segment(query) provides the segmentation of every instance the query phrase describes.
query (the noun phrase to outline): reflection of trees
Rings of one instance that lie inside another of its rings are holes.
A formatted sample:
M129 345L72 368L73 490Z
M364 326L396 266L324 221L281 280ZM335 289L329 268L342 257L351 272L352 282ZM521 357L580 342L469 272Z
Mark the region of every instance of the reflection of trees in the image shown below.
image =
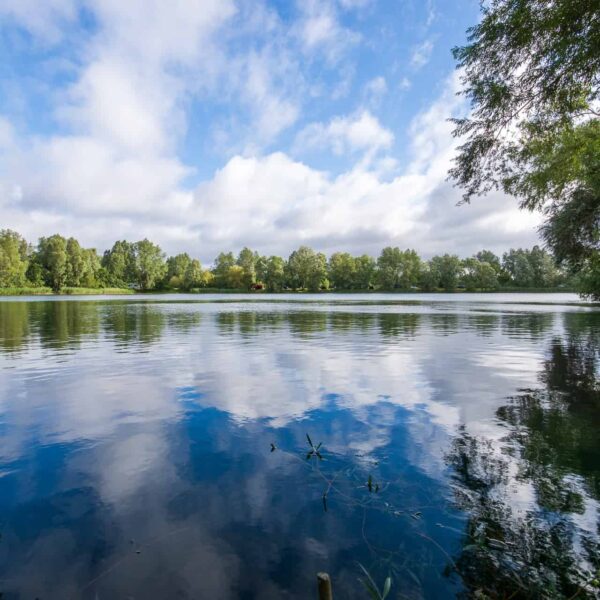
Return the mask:
M202 315L200 312L174 312L172 313L167 313L167 320L170 332L177 333L186 333L201 325Z
M600 565L600 550L596 533L579 529L573 519L600 498L600 428L600 384L598 380L599 352L595 327L589 326L587 332L570 330L567 340L554 339L540 377L543 388L523 392L497 411L497 417L510 429L501 449L463 432L455 441L449 459L458 482L457 501L469 513L468 536L457 564L466 582L473 590L480 589L493 598L535 598L594 597L589 582ZM518 491L526 493L529 488L535 497L523 508Z
M83 336L97 337L100 329L99 305L93 302L65 301L57 301L51 302L41 301L30 303L30 317L32 325L37 331L42 345L47 348L64 348L77 346Z
M372 313L333 312L329 313L329 322L332 330L342 332L349 332L357 330L364 331L368 330L373 327L376 315Z
M460 316L457 314L448 313L444 314L433 314L429 316L428 322L432 330L441 335L448 335L457 333L461 325L460 320Z
M421 315L418 313L380 313L378 316L378 322L381 335L385 337L402 338L411 338L415 337L419 327Z
M165 314L161 307L157 307L147 304L140 304L119 303L105 305L103 324L105 331L120 343L140 342L146 344L159 340L163 332L166 322Z
M287 313L287 319L291 333L300 337L310 336L318 333L326 331L327 327L328 316L327 312L297 311Z
M536 340L541 339L546 332L551 328L554 322L555 314L547 312L528 312L524 313L506 313L502 315L501 322L501 326L502 332L510 338L515 339L525 339Z
M483 337L488 337L495 333L500 321L499 315L495 314L474 314L472 315L467 315L466 326L467 327L474 330Z
M9 352L19 350L27 341L30 333L28 303L24 302L0 302L0 347L4 350Z
M235 333L236 316L236 312L219 312L216 316L216 321L218 329L220 334L225 335L229 335Z

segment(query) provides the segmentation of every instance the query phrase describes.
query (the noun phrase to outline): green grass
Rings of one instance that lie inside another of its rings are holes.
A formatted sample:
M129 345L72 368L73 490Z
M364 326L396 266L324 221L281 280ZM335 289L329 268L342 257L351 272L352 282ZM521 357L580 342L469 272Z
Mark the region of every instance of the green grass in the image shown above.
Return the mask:
M63 295L126 295L135 293L135 290L124 288L90 288L68 287L64 287L59 294Z
M131 294L135 291L124 288L88 288L66 287L61 290L60 295L120 295ZM43 295L53 295L52 289L48 287L12 287L10 288L0 288L0 295L5 296Z
M5 296L35 295L47 295L52 293L51 288L47 287L10 287L8 288L0 288L0 295Z

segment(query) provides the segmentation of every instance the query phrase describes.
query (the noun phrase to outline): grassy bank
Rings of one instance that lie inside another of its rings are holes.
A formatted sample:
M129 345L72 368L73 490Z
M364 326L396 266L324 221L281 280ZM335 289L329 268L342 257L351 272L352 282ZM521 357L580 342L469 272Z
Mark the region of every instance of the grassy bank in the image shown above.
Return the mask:
M405 289L395 289L391 290L383 289L373 289L369 290L361 289L352 290L340 289L321 290L311 292L307 290L284 290L276 293L289 294L383 294L428 294L451 293L449 294L462 293L466 294L475 293L577 293L576 290L569 288L527 288L505 287L496 289L465 289L445 290L441 288L433 290ZM167 293L216 294L272 294L267 290L254 290L219 288L196 288L189 290L168 289L164 290L147 291L150 293Z
M59 291L59 295L123 295L135 293L134 291L126 288L89 288L67 287ZM55 294L50 287L15 287L13 288L0 288L0 296L52 295Z

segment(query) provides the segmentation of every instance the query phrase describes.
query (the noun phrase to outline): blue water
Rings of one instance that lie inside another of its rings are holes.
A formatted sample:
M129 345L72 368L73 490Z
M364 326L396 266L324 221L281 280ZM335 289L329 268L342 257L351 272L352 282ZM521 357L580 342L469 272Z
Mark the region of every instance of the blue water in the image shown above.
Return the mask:
M0 590L5 598L314 598L316 572L330 573L337 598L369 598L359 580L362 564L380 586L391 576L393 598L449 598L483 589L491 594L513 589L517 598L552 579L559 595L581 588L580 598L591 592L583 580L593 569L598 544L600 310L569 295L374 295L354 296L150 296L103 299L30 298L0 301ZM527 539L530 570L516 542ZM569 574L572 564L580 565L583 575ZM558 524L565 533L551 537Z

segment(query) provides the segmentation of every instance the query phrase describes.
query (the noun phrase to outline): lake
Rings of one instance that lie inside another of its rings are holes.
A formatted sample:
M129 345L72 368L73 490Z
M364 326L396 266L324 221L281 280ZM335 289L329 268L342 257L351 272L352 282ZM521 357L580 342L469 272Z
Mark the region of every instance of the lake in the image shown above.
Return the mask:
M316 597L316 572L330 573L336 598L367 598L361 564L381 589L388 575L392 580L391 598L450 598L482 591L490 598L593 597L593 573L598 564L600 476L600 309L567 294L289 295L166 295L105 298L29 298L0 300L0 591L3 599L134 598L302 599Z

